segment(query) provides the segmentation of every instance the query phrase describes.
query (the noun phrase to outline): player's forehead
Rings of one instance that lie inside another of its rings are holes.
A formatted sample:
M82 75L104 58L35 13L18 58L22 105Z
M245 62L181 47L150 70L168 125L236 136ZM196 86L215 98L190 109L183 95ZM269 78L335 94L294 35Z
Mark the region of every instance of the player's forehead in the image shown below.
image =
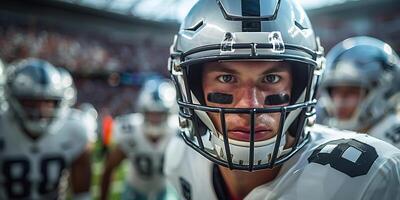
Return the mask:
M286 72L290 73L290 65L288 62L280 61L217 61L215 62L211 62L203 64L203 75L206 75L210 73L217 72L221 72L240 75L253 75L266 74L276 72Z

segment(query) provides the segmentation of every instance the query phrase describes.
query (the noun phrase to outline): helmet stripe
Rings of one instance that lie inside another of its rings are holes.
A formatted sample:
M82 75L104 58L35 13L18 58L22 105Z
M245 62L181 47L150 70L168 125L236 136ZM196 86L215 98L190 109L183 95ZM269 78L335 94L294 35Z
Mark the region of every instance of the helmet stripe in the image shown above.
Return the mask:
M37 67L37 69L39 73L39 80L38 80L40 84L44 85L48 85L50 82L48 75L45 68L41 67Z
M241 0L242 14L242 16L260 16L260 0ZM260 32L261 30L261 21L257 20L258 21L252 21L244 20L246 21L242 21L242 31L245 32Z

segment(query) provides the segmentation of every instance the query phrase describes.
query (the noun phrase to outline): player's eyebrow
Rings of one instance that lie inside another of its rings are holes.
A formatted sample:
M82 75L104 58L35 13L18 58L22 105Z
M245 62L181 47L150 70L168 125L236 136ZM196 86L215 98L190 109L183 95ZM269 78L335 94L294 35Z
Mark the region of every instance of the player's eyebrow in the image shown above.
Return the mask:
M284 64L283 65L281 64L277 65L276 65L266 70L262 73L264 75L272 73L283 72L290 72L290 67L288 65Z
M212 72L222 72L230 74L239 74L239 72L237 70L230 68L224 63L215 63L211 64L212 68L207 71Z

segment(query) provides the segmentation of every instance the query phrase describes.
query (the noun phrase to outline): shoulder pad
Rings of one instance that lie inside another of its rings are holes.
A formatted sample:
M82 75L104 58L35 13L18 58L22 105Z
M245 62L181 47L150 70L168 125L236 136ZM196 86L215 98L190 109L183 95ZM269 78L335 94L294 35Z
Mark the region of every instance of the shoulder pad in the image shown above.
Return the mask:
M79 120L83 117L84 113L80 110L72 108L68 108L70 109L67 109L66 113L67 113L65 116L66 118L74 120Z
M166 149L165 156L165 160L164 173L168 175L169 174L173 173L175 169L177 169L181 164L181 162L184 162L184 155L188 147L180 137L173 137L169 143Z
M73 113L78 115L75 116L66 118L67 119L61 119L57 122L55 122L59 124L55 126L60 126L62 131L65 132L70 135L76 139L73 140L77 141L81 141L86 143L92 140L94 136L95 138L94 134L96 134L85 122L82 118L78 117L79 116L78 114L80 113Z

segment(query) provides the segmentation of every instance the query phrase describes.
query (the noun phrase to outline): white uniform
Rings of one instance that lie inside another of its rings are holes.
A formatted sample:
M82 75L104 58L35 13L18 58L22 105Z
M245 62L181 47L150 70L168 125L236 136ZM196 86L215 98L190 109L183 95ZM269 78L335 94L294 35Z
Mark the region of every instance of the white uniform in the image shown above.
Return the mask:
M36 140L33 140L25 134L21 127L10 112L6 112L0 115L0 199L27 199L31 200L56 199L58 196L58 188L61 176L66 169L83 153L87 144L87 132L86 128L81 122L76 114L67 116L56 121L50 127L48 132ZM77 112L71 110L69 112Z
M373 127L370 129L369 134L370 135L377 138L387 142L390 143L398 148L400 148L400 114L392 114L387 116L377 124Z
M156 197L160 192L164 192L166 188L166 181L163 172L164 154L167 144L170 140L177 132L176 125L173 123L167 123L165 129L166 133L162 134L163 136L155 143L150 142L144 133L146 128L144 122L143 115L137 113L121 116L116 119L115 131L116 143L120 149L124 152L129 161L130 169L127 181L130 187L141 194L146 195L148 199L156 198ZM176 122L178 119L171 119L170 122Z
M365 134L358 134L331 129L317 125L310 129L309 141L306 145L283 165L277 177L272 181L255 188L244 199L280 199L317 200L350 199L354 200L365 199L383 199L387 200L400 199L400 151L391 145ZM168 178L176 188L182 199L200 200L205 199L212 200L222 196L228 198L221 188L221 179L216 172L215 165L185 144L183 140L178 139L171 142L167 150L165 172Z

